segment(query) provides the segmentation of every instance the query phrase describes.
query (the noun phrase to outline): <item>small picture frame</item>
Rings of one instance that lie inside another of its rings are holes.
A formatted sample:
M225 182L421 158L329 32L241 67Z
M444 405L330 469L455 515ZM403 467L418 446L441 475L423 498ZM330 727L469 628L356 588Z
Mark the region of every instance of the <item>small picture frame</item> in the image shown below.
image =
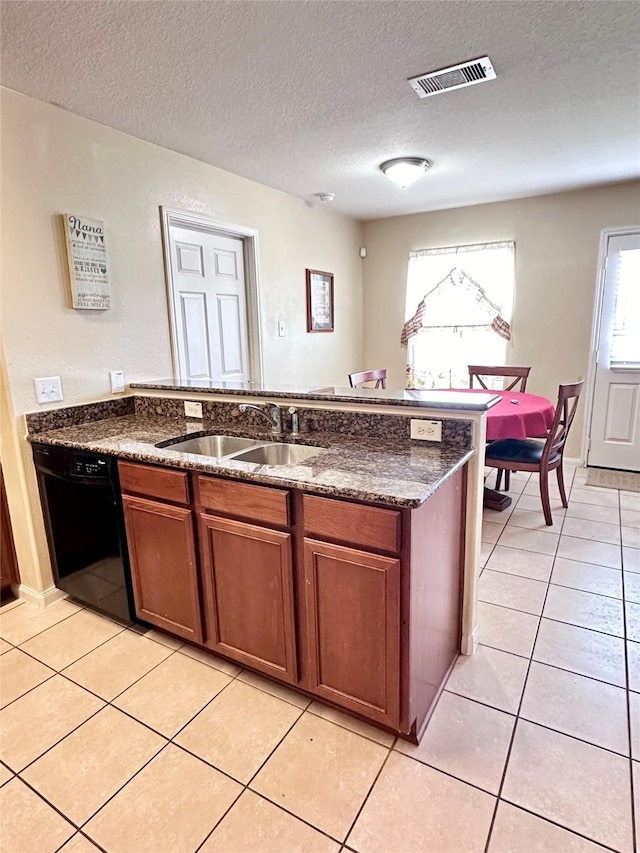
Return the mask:
M334 332L334 277L333 273L310 269L306 269L307 309L307 332Z

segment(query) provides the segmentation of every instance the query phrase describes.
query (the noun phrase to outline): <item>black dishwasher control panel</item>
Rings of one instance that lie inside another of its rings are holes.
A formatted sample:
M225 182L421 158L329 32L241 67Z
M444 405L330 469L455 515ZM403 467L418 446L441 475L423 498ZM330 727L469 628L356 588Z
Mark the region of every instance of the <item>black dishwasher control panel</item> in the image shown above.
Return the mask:
M77 454L72 458L71 473L73 476L84 477L104 477L109 471L109 464L108 460L93 456L84 456Z

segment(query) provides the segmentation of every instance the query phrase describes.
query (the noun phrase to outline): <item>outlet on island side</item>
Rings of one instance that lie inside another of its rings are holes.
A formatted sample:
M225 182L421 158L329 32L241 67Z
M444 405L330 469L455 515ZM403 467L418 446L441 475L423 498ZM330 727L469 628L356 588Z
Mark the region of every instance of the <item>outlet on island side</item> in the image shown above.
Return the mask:
M193 401L184 401L184 413L187 418L197 418L201 419L203 416L202 403Z
M411 439L439 442L442 442L442 422L438 421L417 419L411 419L410 424L411 431L410 434Z

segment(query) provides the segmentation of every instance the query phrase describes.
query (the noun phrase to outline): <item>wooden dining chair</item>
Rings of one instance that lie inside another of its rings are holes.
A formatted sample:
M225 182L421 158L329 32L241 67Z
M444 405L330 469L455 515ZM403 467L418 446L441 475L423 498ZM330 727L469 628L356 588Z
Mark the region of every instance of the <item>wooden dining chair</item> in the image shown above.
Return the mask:
M546 524L551 526L553 522L550 505L548 476L550 471L556 470L559 491L563 507L568 507L563 474L563 454L569 431L575 415L584 380L572 384L560 385L558 391L558 401L552 425L544 442L534 439L503 439L494 441L487 446L485 461L487 466L498 468L498 481L495 488L499 489L502 471L505 470L505 490L509 490L509 474L511 470L534 472L539 474L541 498Z
M386 389L387 369L377 369L373 370L349 374L350 387L355 388L361 387L364 383L371 382L375 382L374 388L378 389L379 388Z
M495 376L510 379L514 380L501 390L515 390L521 392L525 392L528 379L531 367L499 366L468 365L470 388L474 388L474 379L477 379L480 387L486 390L494 390L485 383L484 377Z

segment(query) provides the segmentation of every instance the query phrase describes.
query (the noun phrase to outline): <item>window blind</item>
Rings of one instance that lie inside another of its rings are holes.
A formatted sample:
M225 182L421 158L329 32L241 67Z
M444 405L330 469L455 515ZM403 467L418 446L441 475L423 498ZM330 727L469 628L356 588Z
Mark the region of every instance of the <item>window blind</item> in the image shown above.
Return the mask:
M622 249L611 259L618 263L615 273L615 303L610 352L610 367L640 369L640 249Z

